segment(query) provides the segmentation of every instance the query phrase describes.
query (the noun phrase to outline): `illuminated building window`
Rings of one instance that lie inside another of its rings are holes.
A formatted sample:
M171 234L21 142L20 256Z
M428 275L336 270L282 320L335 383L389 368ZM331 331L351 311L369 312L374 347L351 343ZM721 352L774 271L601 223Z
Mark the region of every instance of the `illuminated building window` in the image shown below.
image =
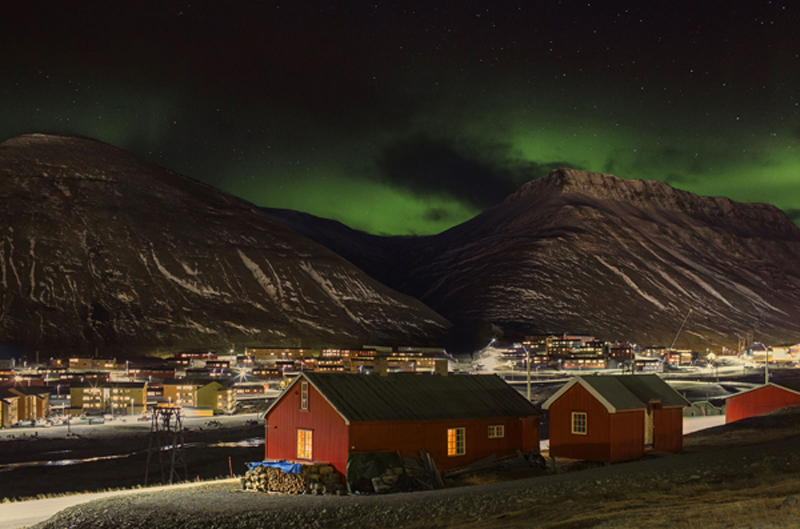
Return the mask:
M312 449L313 431L309 430L297 429L297 458L301 459L312 460Z
M572 426L571 431L573 434L586 435L587 433L587 414L584 412L572 412Z
M504 438L504 425L490 425L488 428L488 438Z
M466 454L465 447L465 428L453 428L447 430L447 452L448 456L457 456Z
M308 410L308 401L309 397L308 392L308 382L301 382L301 399L300 408L303 410Z

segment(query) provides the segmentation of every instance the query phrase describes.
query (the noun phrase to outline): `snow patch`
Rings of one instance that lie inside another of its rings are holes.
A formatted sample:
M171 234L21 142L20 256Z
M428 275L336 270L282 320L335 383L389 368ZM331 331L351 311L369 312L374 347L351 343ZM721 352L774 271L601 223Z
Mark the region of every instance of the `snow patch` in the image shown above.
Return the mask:
M300 268L304 270L321 288L328 296L335 305L342 309L345 314L352 320L357 323L361 323L360 319L355 316L345 305L339 298L339 294L328 279L325 278L314 269L310 263L304 261L300 263Z
M704 290L724 303L730 308L734 308L733 305L710 285L704 281L698 276L687 270L685 270L682 272L695 282Z
M640 289L632 279L619 269L608 263L599 256L595 256L600 263L619 276L636 292L644 298L663 310L666 308L657 300Z
M31 260L31 264L29 276L30 284L30 299L33 301L37 301L35 294L35 288L36 284L35 279L35 271L36 265L35 248L36 242L35 238L29 239L30 244L30 248L29 253Z
M197 276L199 273L197 270L193 269L188 265L187 264L180 261L179 262L187 275L193 276Z
M239 249L237 249L240 258L244 264L250 271L257 282L268 295L272 298L275 303L279 303L285 308L281 300L283 294L280 285L280 280L269 262L265 260L277 282L273 282L262 270L257 263L252 260Z
M220 296L220 292L208 287L197 285L192 282L183 280L173 275L161 264L156 255L154 250L151 252L154 263L164 277L191 292L204 297Z
M204 334L218 334L217 330L206 327L188 318L185 325L188 328L193 329Z
M242 325L237 324L233 322L223 320L222 323L239 331L245 334L251 335L255 335L261 333L261 329L249 327L246 327Z

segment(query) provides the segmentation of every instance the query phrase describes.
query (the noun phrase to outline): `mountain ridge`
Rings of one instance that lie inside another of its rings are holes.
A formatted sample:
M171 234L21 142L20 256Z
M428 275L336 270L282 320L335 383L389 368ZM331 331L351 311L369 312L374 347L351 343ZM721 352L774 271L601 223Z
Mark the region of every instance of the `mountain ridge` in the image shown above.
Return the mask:
M376 341L394 343L437 342L446 331L449 322L414 299L385 287L330 251L264 215L256 206L101 142L68 136L25 135L0 143L0 337L0 343L21 345L30 350L77 352L114 349L140 351L208 346L229 348L231 344L272 346L303 345L358 346Z
M695 309L676 346L737 346L737 335L757 334L780 343L799 340L800 272L800 230L777 207L760 204L744 204L722 197L704 197L657 182L623 179L610 175L560 168L543 177L527 183L498 205L457 226L433 236L404 239L382 263L373 256L367 261L358 247L360 238L328 240L309 223L301 229L306 235L328 246L392 287L420 299L459 326L486 320L518 333L585 331L606 339L626 339L645 344L670 344L687 309Z

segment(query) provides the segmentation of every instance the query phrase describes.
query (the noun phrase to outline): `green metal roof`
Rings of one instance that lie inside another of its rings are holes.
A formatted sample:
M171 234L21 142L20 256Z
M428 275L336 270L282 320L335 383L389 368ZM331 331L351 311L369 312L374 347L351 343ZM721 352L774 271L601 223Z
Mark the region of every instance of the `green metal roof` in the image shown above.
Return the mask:
M581 377L583 381L594 389L617 410L636 409L644 407L652 400L660 400L664 407L688 405L688 401L658 376L654 374L641 375L589 376Z
M391 374L387 376L307 372L302 375L317 389L348 422L441 420L504 417L541 416L541 411L517 391L495 375L462 375L448 376L421 374Z
M772 383L798 393L800 393L800 380L782 380L784 381L772 382Z

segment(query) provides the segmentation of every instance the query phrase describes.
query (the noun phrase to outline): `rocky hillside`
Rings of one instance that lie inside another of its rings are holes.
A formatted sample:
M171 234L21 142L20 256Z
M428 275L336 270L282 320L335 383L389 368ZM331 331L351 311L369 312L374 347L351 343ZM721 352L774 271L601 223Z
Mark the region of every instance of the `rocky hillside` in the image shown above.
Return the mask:
M800 230L778 209L770 205L738 203L725 198L702 197L659 182L620 179L611 175L561 169L524 185L502 203L467 222L435 236L412 239L387 239L384 245L363 246L364 235L338 229L332 238L330 224L287 218L286 222L345 257L389 286L417 298L461 327L485 319L507 329L522 332L585 332L606 339L629 339L642 345L671 343L688 309L694 310L675 347L736 346L737 335L754 334L755 339L774 344L800 341ZM380 248L384 260L376 259L375 248Z
M419 302L388 289L331 251L272 220L253 205L99 142L65 136L25 135L0 144L0 342L43 352L115 351L124 350L145 352L161 349L255 345L360 345L367 342L427 343L441 337L449 322Z

